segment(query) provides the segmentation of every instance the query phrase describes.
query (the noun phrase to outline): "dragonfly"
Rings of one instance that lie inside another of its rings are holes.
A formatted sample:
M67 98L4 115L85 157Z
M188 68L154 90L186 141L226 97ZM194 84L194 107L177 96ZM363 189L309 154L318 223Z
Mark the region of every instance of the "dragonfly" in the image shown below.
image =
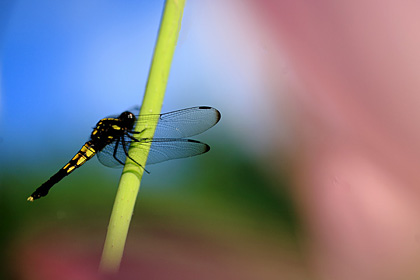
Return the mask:
M203 154L210 150L210 146L202 142L187 138L203 133L218 123L221 118L221 114L217 109L206 106L198 106L161 114L154 114L140 115L137 119L135 114L129 111L125 111L118 116L113 116L101 119L96 125L91 134L89 139L69 162L33 192L27 200L33 201L47 195L52 187L86 162L96 155L102 164L109 167L122 167L128 158L148 172L142 165L138 163L138 159L145 156L146 151L145 147L149 144L150 148L146 163L148 165L175 159L185 158ZM153 138L142 137L147 129L153 129L150 124L157 123ZM146 128L139 132L133 130L136 125Z

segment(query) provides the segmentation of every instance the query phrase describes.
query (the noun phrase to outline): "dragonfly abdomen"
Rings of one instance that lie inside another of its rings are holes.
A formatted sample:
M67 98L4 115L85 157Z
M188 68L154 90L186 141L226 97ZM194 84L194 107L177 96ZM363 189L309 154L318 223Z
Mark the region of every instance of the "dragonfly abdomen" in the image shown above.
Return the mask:
M82 147L79 151L62 169L64 169L65 170L67 174L69 174L77 168L84 164L87 160L91 159L97 152L97 148L96 150L93 141L87 141Z
M96 154L98 150L95 147L95 143L92 141L87 141L82 147L74 157L61 169L55 174L47 181L34 191L28 199L29 202L47 195L49 191L54 185L60 181L66 176L82 165Z

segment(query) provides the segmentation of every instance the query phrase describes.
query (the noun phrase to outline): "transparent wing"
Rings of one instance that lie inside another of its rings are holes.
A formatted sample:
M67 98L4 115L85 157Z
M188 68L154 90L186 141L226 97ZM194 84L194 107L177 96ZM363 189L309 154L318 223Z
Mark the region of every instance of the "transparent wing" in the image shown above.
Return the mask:
M99 161L104 165L110 167L121 167L125 162L127 152L131 144L137 146L137 149L133 150L131 155L134 160L139 159L144 153L144 144L151 143L150 151L148 156L147 165L161 162L169 160L189 157L205 153L211 148L208 145L198 141L187 139L181 139L202 133L215 125L220 120L221 116L220 112L215 108L204 106L198 106L161 114L140 115L137 121L138 124L142 126L158 121L153 139L149 139L141 138L141 134L129 134L138 140L133 142L127 135L114 141L97 154ZM139 109L132 109L132 113L138 113Z
M102 151L97 154L99 161L106 166L115 168L116 167L122 167L126 159L126 153L130 144L137 147L131 151L130 156L136 161L143 156L144 156L146 143L151 143L150 150L147 161L147 165L163 162L168 160L184 158L195 156L208 152L211 148L206 144L195 140L187 139L168 138L148 139L143 139L139 142L133 142L127 137L124 145L122 140L114 142L105 147Z
M195 140L187 139L165 138L161 138L157 139L153 139L151 142L151 145L147 161L147 165L152 164L163 162L168 160L184 158L190 157L202 154L208 152L211 148L206 144ZM140 143L135 141L132 145L136 147L136 149L133 149L130 155L135 160L139 158L145 154L144 144L147 142Z
M202 133L215 125L220 120L221 116L220 112L215 108L204 106L199 106L175 111L158 115L140 115L137 121L140 125L144 126L158 119L158 123L155 130L154 139L159 138L184 138L193 136Z

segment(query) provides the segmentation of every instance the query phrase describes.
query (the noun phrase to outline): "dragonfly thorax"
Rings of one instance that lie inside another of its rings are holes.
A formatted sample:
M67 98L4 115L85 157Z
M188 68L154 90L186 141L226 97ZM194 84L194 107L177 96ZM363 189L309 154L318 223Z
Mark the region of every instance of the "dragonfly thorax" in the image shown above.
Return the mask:
M133 128L135 121L135 115L129 112L124 112L117 118L105 118L99 121L94 129L91 134L91 140L94 147L99 150L103 148L108 144L112 143L116 139L121 137Z

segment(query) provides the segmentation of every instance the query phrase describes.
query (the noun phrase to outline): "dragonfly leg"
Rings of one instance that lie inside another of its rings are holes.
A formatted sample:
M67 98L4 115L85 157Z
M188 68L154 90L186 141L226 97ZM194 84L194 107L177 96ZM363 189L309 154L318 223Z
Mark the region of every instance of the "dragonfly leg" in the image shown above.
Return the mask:
M118 159L116 155L118 149L119 141L120 143L120 138L118 138L116 142L115 148L113 154L114 159L120 163L122 165L124 165L124 161L123 163L120 159Z
M140 131L129 130L128 132L134 134L141 134L142 133L147 129L145 128Z
M137 131L126 131L128 132L124 135L126 135L132 140L135 142L140 142L141 140L142 139L138 139L131 135L132 134L139 134L143 132L144 131L146 130L144 128L143 130L139 132Z
M141 142L141 139L138 139L131 135L127 133L126 135L132 140L135 142Z
M122 145L125 155L138 165L143 168L143 169L146 173L150 174L150 172L144 168L144 167L131 157L129 155L125 144L125 140L123 136L121 139L122 143ZM140 142L140 140L134 138L134 137L127 133L126 135L131 139L135 140L136 142Z

